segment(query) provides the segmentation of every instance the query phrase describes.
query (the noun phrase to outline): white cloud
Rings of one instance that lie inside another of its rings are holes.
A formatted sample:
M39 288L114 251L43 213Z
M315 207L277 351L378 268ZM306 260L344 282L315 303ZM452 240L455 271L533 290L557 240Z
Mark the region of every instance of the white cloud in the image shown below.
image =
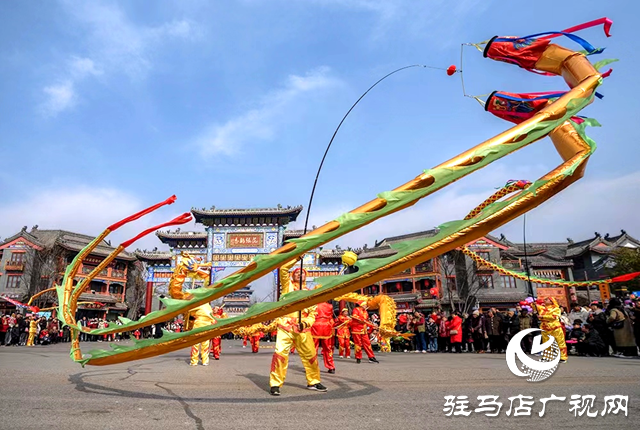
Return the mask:
M529 212L527 216L527 241L548 241L563 242L568 236L577 241L592 237L594 232L617 234L623 229L633 236L640 237L640 221L637 216L640 211L640 201L637 190L640 189L640 171L622 177L603 179L583 178L545 203ZM333 242L343 246L360 247L367 243L371 248L375 241L390 236L406 234L430 229L444 222L463 218L471 210L496 190L487 184L485 189L471 193L466 191L464 186L454 185L429 197L414 206L375 222ZM356 202L343 202L340 206L317 208L311 214L310 223L319 226L360 205L363 201ZM504 233L510 241L522 242L523 221L521 217L496 230L495 234ZM304 213L296 223L289 228L302 228L304 221Z
M224 123L215 123L206 127L195 140L195 144L208 156L218 154L231 155L238 152L242 146L252 141L258 140L263 141L272 139L278 129L281 125L284 111L307 94L340 85L341 83L337 78L330 77L328 68L324 67L311 72L304 76L290 75L283 87L266 95L258 102L256 107L229 120Z
M58 84L49 86L42 88L46 98L40 106L40 110L45 117L54 117L59 113L75 105L76 100L76 96L73 83L70 79L66 81Z
M323 6L330 6L349 9L362 10L375 14L377 21L372 33L373 39L379 39L387 35L391 32L433 40L437 40L446 45L450 45L449 37L459 30L465 16L472 15L488 7L490 0L460 0L453 2L445 0L412 1L400 0L302 0L306 3L313 3Z
M76 78L82 78L88 76L98 76L103 74L103 71L97 68L95 64L91 59L72 56L70 62L70 74Z
M160 28L156 33L159 33L158 36L162 37L163 34L168 34L168 35L187 39L201 36L201 33L198 28L195 27L194 24L189 21L185 20L181 20L179 21L174 21L170 23L163 24Z
M590 178L588 168L585 177L550 200L527 214L526 219L526 230L527 240L563 242L568 236L577 241L593 237L596 231L604 236L607 232L616 235L622 228L633 236L640 237L640 220L637 215L640 211L640 200L637 195L640 188L640 171L623 176L603 179ZM498 230L514 242L521 242L523 223L521 218Z
M143 78L152 66L152 49L170 38L189 39L195 37L199 34L196 25L186 20L176 20L156 26L144 26L133 23L118 6L112 3L94 2L83 2L67 1L67 9L70 14L87 32L87 44L90 56L100 62L109 71L126 73L133 78Z
M41 230L53 229L61 229L88 235L97 235L110 225L157 202L144 201L135 195L114 188L99 188L78 187L74 188L53 188L36 191L15 202L0 205L0 237L7 238L20 231L23 225L29 227L37 224ZM129 239L146 229L170 220L188 209L178 201L171 206L162 208L117 230L107 238L115 245ZM159 247L163 246L153 233L131 246L128 250ZM181 229L193 229L195 225L185 224Z
M63 230L95 236L102 232L108 226L157 202L153 201L143 201L137 196L114 188L100 188L76 187L43 189L25 196L22 200L11 203L0 202L0 242L5 239L19 232L23 226L27 226L27 232L36 224L40 230ZM174 204L160 209L115 231L106 238L114 246L135 236L147 228L166 222L189 210L189 206L178 199ZM161 243L155 234L151 233L130 246L127 251L132 252L136 249L152 249L156 247L169 250L167 246ZM271 292L273 276L269 274L252 283L257 299L263 299ZM193 222L179 226L184 231L202 231L202 226ZM229 269L218 274L218 279L226 277L238 269ZM168 227L161 230L173 229L177 227Z
M135 80L142 79L152 70L154 49L171 39L193 40L202 36L199 28L192 22L185 20L176 20L156 26L143 26L134 24L117 5L110 3L65 1L64 4L68 12L81 27L86 30L83 40L86 46L84 56L69 55L58 79L68 83L67 88L72 89L82 80L107 74L123 73ZM46 116L54 116L61 112L74 106L74 103L57 104L57 109L45 110ZM43 88L48 105L50 97L47 90L50 86Z

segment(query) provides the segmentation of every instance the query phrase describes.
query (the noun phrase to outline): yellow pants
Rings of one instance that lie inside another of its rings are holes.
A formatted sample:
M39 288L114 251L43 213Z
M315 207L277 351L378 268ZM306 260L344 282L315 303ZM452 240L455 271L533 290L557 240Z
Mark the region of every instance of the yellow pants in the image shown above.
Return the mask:
M550 330L542 330L542 337L543 343L548 341L550 335L555 338L560 350L561 360L567 360L568 356L567 351L567 346L565 340L565 334L563 329L561 327Z
M34 346L34 340L36 333L34 332L29 332L28 340L27 341L26 346Z
M320 383L320 373L314 341L310 333L295 333L283 330L279 328L277 332L277 337L271 366L270 379L270 387L281 387L284 383L288 366L289 355L292 345L296 347L305 369L306 377L308 385L314 385Z
M208 339L207 341L191 346L191 358L190 365L197 365L199 360L198 359L198 353L202 361L202 365L209 365L209 356L210 342Z

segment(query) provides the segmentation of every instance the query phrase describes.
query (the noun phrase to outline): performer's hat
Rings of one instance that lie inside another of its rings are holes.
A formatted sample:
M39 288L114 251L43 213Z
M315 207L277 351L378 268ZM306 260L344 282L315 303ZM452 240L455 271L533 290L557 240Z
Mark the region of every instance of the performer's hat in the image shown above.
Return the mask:
M346 313L344 312L348 313L348 309L347 308L343 308L341 311L341 313Z
M341 257L342 263L346 265L347 266L352 266L356 263L357 259L357 255L354 252L350 251L345 251Z
M367 301L365 300L360 300L362 301L358 301L357 304L361 306L365 306L367 303Z
M296 267L293 271L292 273L295 273L293 274L300 272L300 267ZM302 271L305 277L309 274L308 273L307 270L303 268Z

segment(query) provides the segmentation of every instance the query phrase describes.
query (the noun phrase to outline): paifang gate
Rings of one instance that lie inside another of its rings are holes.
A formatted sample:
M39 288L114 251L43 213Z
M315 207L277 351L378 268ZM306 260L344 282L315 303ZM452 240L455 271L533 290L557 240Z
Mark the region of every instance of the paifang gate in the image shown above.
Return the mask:
M283 207L279 205L274 208L246 209L217 209L213 206L209 209L191 209L196 224L204 225L204 231L159 231L155 233L161 242L169 246L170 251L137 251L136 256L147 264L147 302L145 306L145 313L155 310L159 303L153 303L153 296L164 294L176 263L176 256L184 251L199 258L204 262L212 262L212 281L216 278L216 274L227 268L239 269L248 265L256 255L267 254L282 246L289 237L301 236L301 232L286 230L288 224L296 220L303 206ZM198 287L196 282L190 287ZM276 279L274 271L274 283Z

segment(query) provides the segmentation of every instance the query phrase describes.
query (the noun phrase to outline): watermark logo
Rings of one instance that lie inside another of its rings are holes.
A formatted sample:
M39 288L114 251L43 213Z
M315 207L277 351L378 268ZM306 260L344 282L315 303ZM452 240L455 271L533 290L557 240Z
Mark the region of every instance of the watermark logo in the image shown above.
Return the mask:
M534 337L531 350L531 354L542 354L534 358L528 356L523 350L521 346L522 339L530 333L539 332L543 330L532 328L518 332L510 341L506 350L506 360L509 368L514 375L521 377L527 377L527 381L532 382L540 382L550 377L554 373L558 366L560 359L560 349L554 337L550 336L546 342L542 343L542 336L539 334ZM516 357L523 364L520 369L516 361Z

